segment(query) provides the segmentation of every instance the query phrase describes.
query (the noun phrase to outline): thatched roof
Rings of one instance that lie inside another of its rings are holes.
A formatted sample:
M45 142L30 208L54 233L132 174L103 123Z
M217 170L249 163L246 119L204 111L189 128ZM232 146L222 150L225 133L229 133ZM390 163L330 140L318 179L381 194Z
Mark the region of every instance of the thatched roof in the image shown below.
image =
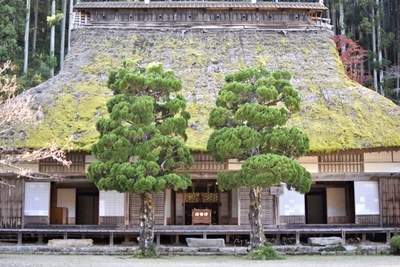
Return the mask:
M36 94L37 103L45 108L45 117L40 125L28 131L24 146L37 147L54 138L63 138L74 136L76 151L90 151L91 144L96 141L98 135L95 129L95 121L102 116L106 116L105 103L112 96L106 86L107 76L110 70L119 67L126 58L136 59L142 65L152 62L163 62L166 68L174 70L177 76L182 80L191 115L188 144L193 150L204 151L210 131L207 125L208 114L213 107L218 90L223 83L225 74L250 66L262 65L271 70L281 68L291 70L293 77L292 82L295 88L299 90L303 100L301 112L290 120L290 124L295 125L308 134L311 140L310 152L323 153L355 149L400 147L400 108L374 92L351 81L346 76L332 40L332 33L325 30L295 31L267 31L243 29L237 30L156 30L93 28L79 28L72 33L72 48L65 61L65 68L54 78L32 89L31 93Z

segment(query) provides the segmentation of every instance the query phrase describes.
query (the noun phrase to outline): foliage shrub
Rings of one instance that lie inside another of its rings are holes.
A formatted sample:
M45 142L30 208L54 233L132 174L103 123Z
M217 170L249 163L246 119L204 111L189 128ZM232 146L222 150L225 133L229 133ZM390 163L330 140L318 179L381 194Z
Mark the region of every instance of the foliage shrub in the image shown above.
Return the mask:
M390 253L396 255L400 255L400 234L396 234L391 238L390 243Z
M278 260L285 259L280 255L279 255L277 251L273 248L271 243L266 242L264 245L258 248L252 250L247 256L248 259L253 260Z
M159 257L159 253L157 252L156 245L155 243L151 243L147 249L145 249L144 253L143 250L139 249L136 252L134 256L137 258L157 258Z

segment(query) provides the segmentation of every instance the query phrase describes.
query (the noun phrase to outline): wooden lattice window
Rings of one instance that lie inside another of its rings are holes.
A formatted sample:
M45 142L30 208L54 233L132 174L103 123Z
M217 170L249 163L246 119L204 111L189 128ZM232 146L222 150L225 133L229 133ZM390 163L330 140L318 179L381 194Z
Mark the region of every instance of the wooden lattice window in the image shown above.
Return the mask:
M194 164L192 168L190 169L195 170L210 171L221 170L225 170L228 166L224 163L219 163L214 160L210 154L194 154L193 156L194 160Z
M363 154L349 154L347 155L327 155L319 156L319 172L326 173L341 173L348 172L346 173L364 172L364 163Z
M53 159L51 158L44 159L40 161L39 166L39 171L45 173L85 173L85 155L81 154L68 154L67 156L67 160L71 161L73 163L68 167L64 166Z

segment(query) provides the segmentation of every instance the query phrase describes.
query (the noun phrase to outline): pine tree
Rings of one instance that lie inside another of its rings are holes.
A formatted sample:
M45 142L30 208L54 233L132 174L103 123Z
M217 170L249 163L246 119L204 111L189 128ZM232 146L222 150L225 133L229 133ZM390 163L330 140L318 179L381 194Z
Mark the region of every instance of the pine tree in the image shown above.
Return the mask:
M297 128L284 127L291 113L299 111L300 107L300 98L297 91L290 84L291 74L287 71L278 70L272 73L261 67L256 67L239 71L225 76L226 83L221 89L214 108L210 114L209 124L214 130L209 139L207 147L215 160L222 162L232 159L236 159L243 164L237 173L227 172L220 172L217 177L220 190L228 190L241 187L246 187L250 189L249 221L251 226L250 241L252 249L257 248L265 243L265 236L261 218L262 214L261 197L262 189L277 185L283 182L289 187L303 193L309 192L312 179L310 174L294 160L306 153L309 147L309 138Z
M100 134L98 142L93 145L92 152L98 161L91 164L88 170L88 178L95 183L100 190L112 190L139 194L141 198L139 247L144 254L154 239L154 208L152 200L152 193L156 193L168 188L176 190L185 190L191 183L190 175L183 173L175 173L174 170L179 167L183 169L193 165L193 159L188 148L184 143L187 137L185 131L188 125L189 113L185 111L186 101L179 93L182 87L180 82L174 75L173 71L164 71L162 64L153 64L145 68L130 68L132 62L126 61L124 67L110 73L108 84L116 95L107 104L110 117L99 120L96 126Z

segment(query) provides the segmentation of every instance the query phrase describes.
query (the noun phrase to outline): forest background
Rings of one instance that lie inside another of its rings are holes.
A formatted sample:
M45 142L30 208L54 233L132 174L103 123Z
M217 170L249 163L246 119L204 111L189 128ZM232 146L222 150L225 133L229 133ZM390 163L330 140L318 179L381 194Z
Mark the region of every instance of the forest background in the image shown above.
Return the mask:
M323 17L333 26L334 38L348 76L354 80L390 99L400 106L400 0L324 0L323 4L328 8ZM0 0L0 13L3 17L0 21L0 62L11 61L15 67L9 71L8 75L16 75L20 91L33 87L49 79L62 70L64 63L64 58L70 49L71 21L72 8L77 0ZM304 0L300 2L315 2L319 0Z

